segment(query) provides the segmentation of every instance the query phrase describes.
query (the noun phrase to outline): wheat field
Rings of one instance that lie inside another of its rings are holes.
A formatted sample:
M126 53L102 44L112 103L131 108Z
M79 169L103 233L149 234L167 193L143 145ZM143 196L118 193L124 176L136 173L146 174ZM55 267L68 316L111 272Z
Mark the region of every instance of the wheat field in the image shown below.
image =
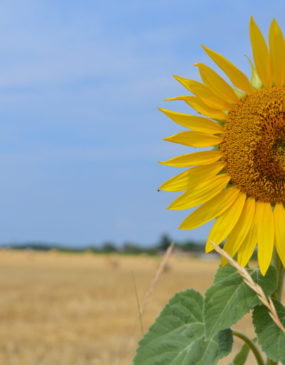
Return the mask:
M130 256L109 256L89 254L70 254L54 252L41 252L0 250L0 365L128 365L132 363L137 341L175 292L191 287L203 292L211 284L214 273L218 265L218 261L206 261L185 257L171 257L152 294L146 304L142 317L139 320L139 311L162 257ZM246 320L239 325L247 330L248 324ZM229 364L227 360L221 363Z

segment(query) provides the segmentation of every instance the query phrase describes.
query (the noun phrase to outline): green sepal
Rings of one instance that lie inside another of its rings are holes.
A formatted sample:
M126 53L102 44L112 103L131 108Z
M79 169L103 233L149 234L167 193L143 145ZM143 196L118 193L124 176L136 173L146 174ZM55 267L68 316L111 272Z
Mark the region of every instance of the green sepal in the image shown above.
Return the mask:
M240 99L247 95L247 93L243 91L236 88L233 88L233 90L239 99Z
M256 68L255 68L253 63L247 55L245 55L245 56L250 64L251 70L251 81L250 79L251 84L255 89L259 89L263 88L263 86L262 81L261 81L257 72Z

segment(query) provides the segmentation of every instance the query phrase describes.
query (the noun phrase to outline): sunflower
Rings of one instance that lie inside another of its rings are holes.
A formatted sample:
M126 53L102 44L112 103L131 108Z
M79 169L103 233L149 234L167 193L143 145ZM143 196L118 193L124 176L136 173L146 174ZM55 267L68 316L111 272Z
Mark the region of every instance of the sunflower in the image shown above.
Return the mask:
M172 178L159 187L163 190L183 193L168 207L175 210L188 209L200 206L182 222L179 228L186 230L194 229L210 221L214 220L206 245L206 252L213 250L212 241L218 244L224 242L224 248L232 257L236 256L240 265L246 266L257 245L258 249L258 261L261 272L265 274L270 264L275 246L280 259L285 267L285 82L285 43L282 31L274 18L270 26L268 46L255 20L250 18L250 37L254 62L250 62L252 70L251 80L225 57L202 45L208 55L225 74L229 82L205 64L197 63L202 82L174 76L193 95L176 97L165 100L182 100L198 112L199 116L160 109L175 122L191 130L181 132L164 139L167 141L193 147L212 147L212 149L182 155L160 163L176 167L187 167L187 170Z

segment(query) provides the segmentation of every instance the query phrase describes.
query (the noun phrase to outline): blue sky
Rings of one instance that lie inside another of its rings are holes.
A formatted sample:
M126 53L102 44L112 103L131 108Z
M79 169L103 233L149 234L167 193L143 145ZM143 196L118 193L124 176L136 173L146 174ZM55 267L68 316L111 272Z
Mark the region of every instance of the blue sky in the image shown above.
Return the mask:
M0 2L0 200L1 204L0 217L1 226L0 243L15 241L37 240L76 244L90 244L110 240L120 244L126 240L150 244L154 243L162 232L166 232L176 239L192 238L202 240L206 238L210 225L191 231L178 231L177 226L189 212L168 211L164 208L174 199L175 193L156 192L156 186L181 170L157 164L158 160L165 160L175 155L189 152L188 148L161 141L165 137L181 130L157 110L157 105L179 111L187 111L183 104L168 104L162 99L186 93L170 75L175 74L191 78L199 78L193 62L209 62L200 46L201 42L222 53L248 73L249 68L244 55L250 53L248 30L249 18L252 14L265 33L274 16L285 30L285 1L269 1L157 0L147 1L125 0L120 1L30 0L20 1L8 0Z

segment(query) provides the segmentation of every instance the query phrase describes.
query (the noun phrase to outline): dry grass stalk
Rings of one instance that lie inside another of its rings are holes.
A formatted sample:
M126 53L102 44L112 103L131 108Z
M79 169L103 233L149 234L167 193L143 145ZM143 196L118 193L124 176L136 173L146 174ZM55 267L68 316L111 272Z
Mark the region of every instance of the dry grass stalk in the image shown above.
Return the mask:
M169 259L173 251L175 244L176 243L172 242L167 249L161 262L152 281L150 286L144 297L144 299L142 309L142 314L145 309L150 298L153 292L153 291L157 284L161 275L165 269L167 265Z
M132 273L132 274L134 285L136 299L137 305L139 316L139 320L141 332L141 335L145 334L144 333L143 319L142 317L143 311L141 306L140 303L137 287L135 276L133 272Z
M270 316L275 323L281 330L285 334L285 328L281 322L279 318L275 307L272 299L267 297L260 286L255 282L253 280L245 268L239 265L229 254L214 242L212 240L211 242L217 252L222 256L226 258L233 267L235 267L239 274L242 276L245 283L247 285L254 291L255 291L258 297L265 307L267 307Z
M167 249L159 266L149 287L144 297L143 304L141 305L139 298L136 282L134 273L132 271L132 277L133 279L135 292L138 311L138 320L140 325L141 335L145 334L144 333L143 316L148 302L159 280L167 265L169 258L172 254L175 243L173 242ZM133 334L137 325L138 324L135 324L133 332ZM132 335L133 339L134 335Z

